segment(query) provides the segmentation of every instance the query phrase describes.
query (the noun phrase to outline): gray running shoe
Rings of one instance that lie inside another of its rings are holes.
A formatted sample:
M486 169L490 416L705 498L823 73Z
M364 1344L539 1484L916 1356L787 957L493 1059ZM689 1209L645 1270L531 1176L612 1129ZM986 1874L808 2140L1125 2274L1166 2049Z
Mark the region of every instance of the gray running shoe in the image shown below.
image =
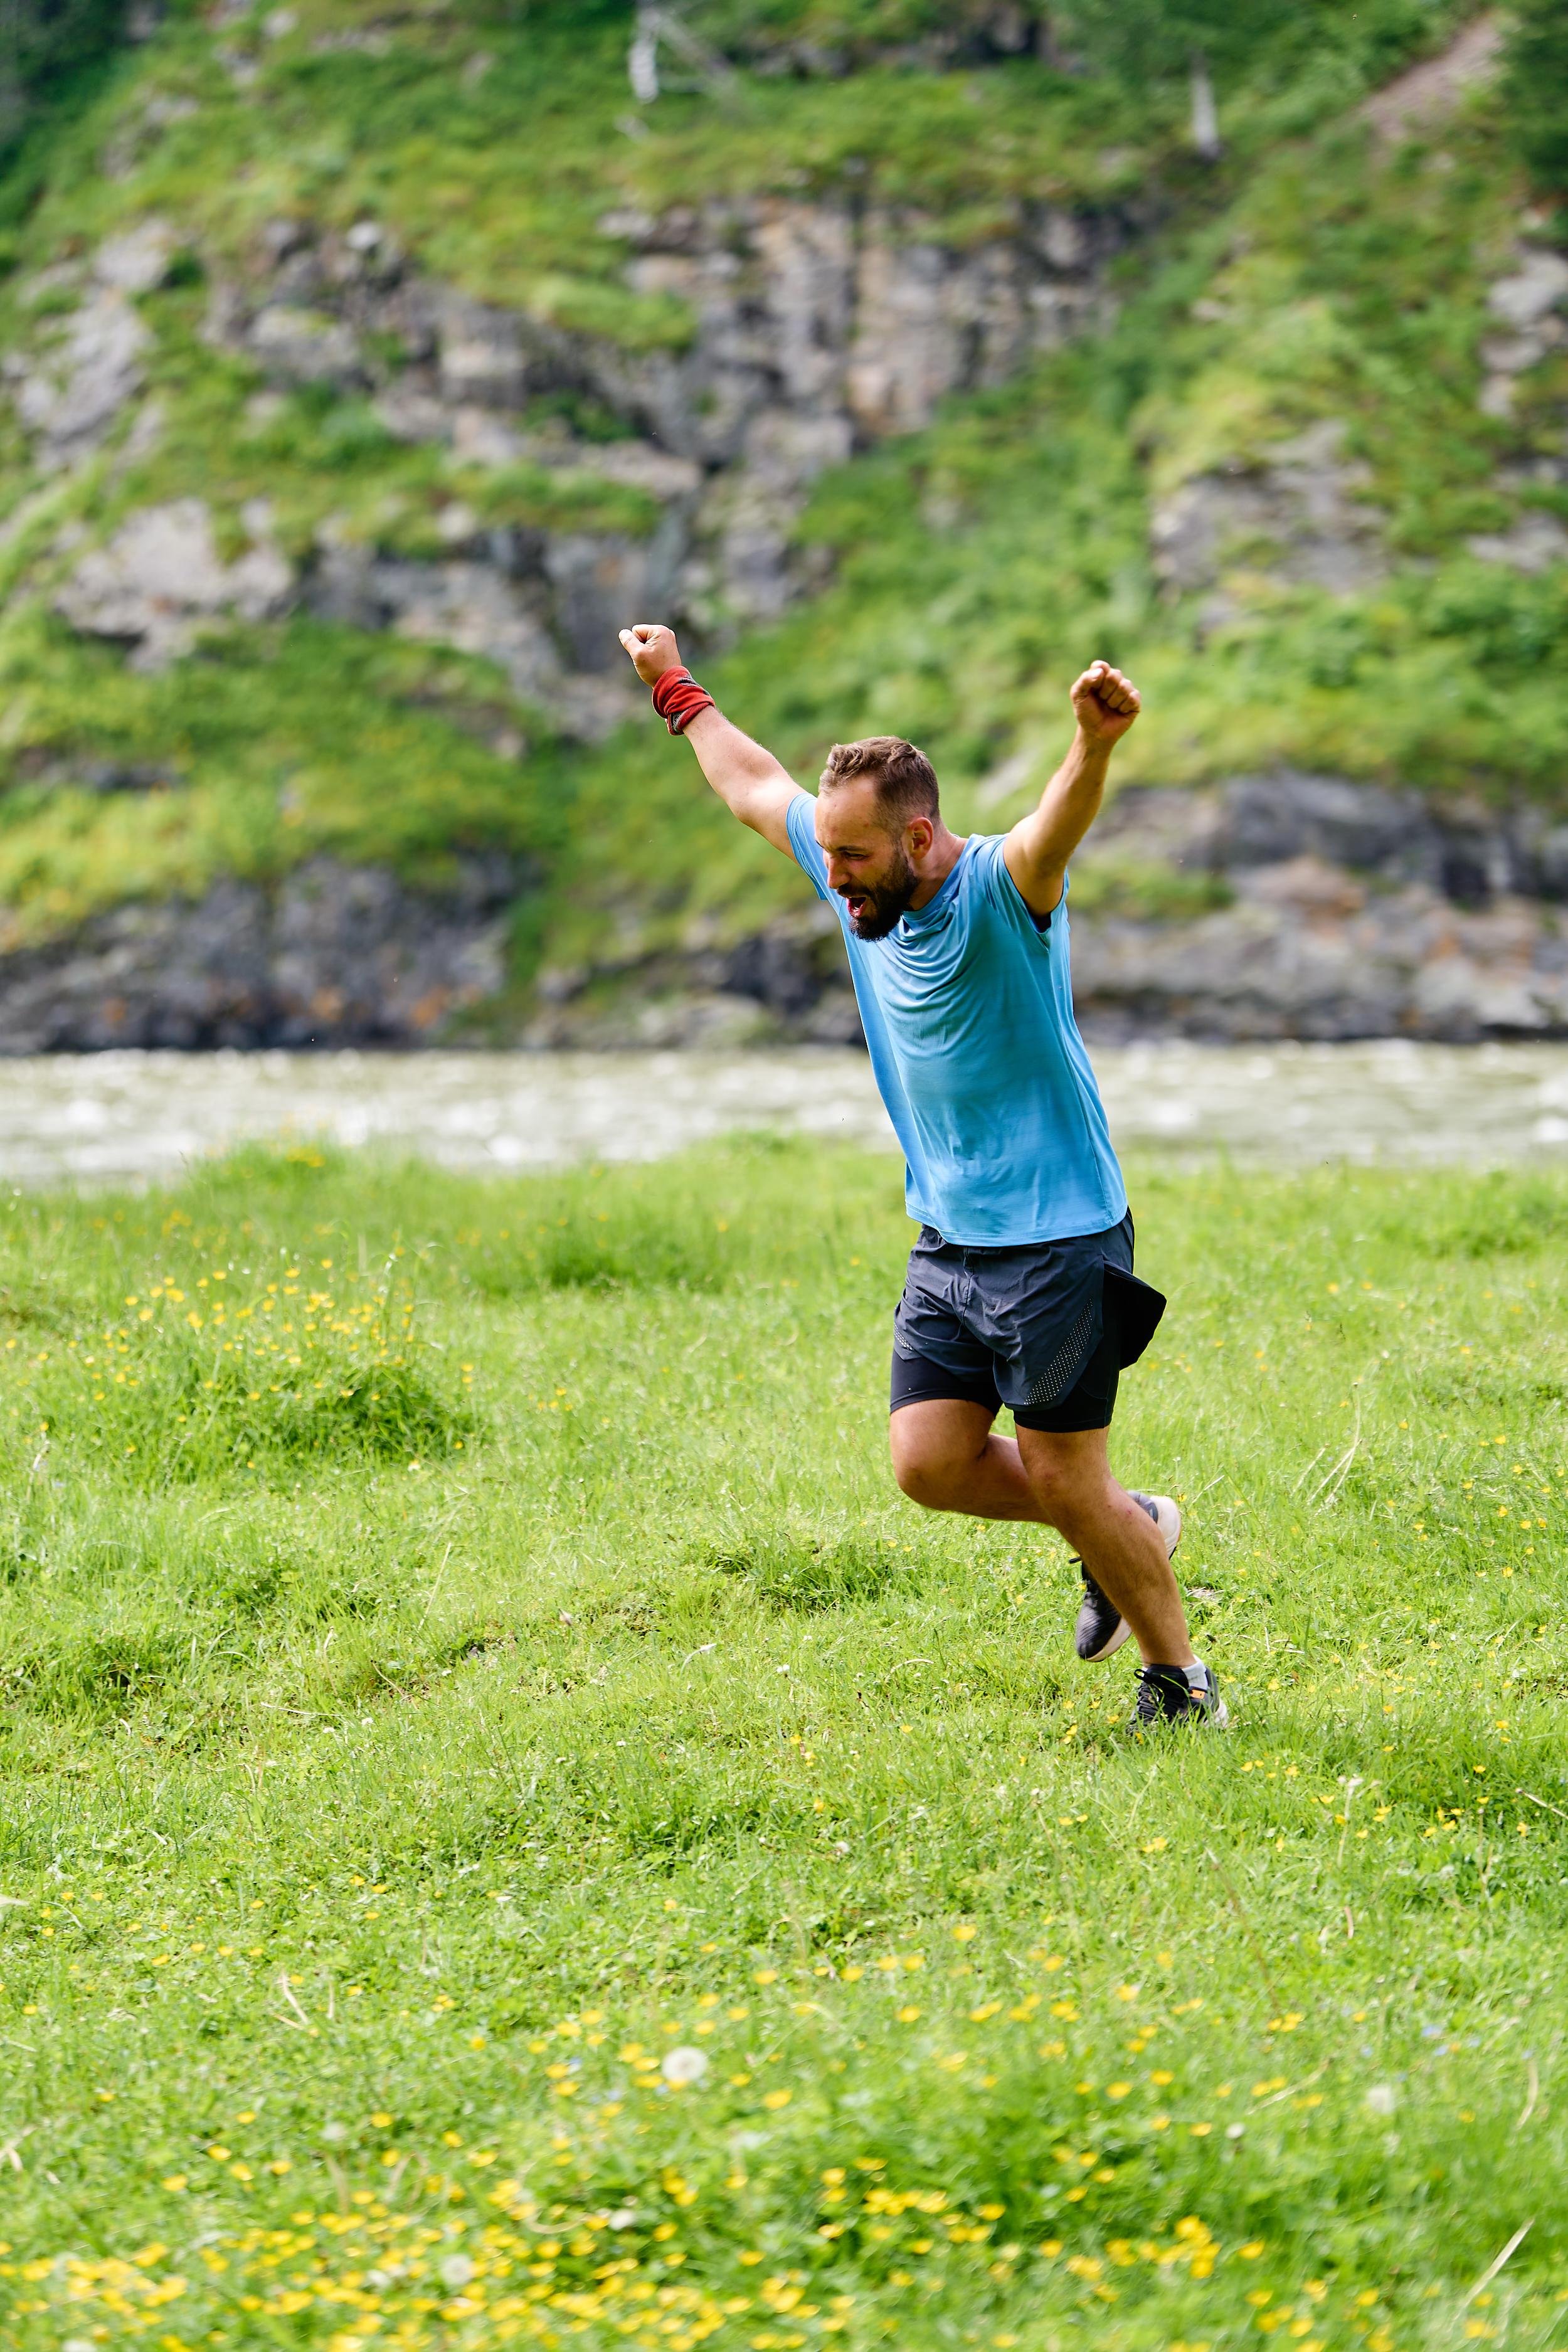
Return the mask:
M1080 1559L1077 1561L1082 1576L1085 1595L1075 1626L1075 1645L1079 1657L1086 1662L1099 1662L1110 1657L1127 1639L1131 1630ZM1131 1497L1152 1517L1164 1540L1168 1558L1173 1556L1181 1538L1183 1522L1181 1510L1173 1498L1133 1491Z

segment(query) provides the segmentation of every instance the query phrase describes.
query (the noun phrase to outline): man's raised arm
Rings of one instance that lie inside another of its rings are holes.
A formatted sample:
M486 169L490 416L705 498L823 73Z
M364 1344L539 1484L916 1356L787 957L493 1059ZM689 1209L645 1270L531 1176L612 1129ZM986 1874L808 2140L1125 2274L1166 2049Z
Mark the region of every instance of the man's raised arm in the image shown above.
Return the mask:
M1142 705L1138 691L1125 676L1100 659L1082 674L1070 689L1078 732L1066 758L1045 788L1037 807L1009 832L1003 852L1008 871L1032 913L1043 919L1060 901L1067 863L1100 812L1112 747L1135 721Z
M656 704L689 739L709 783L735 816L786 855L793 856L786 827L786 811L798 788L775 758L730 722L693 682L686 687L684 698L700 704L692 717L683 716L681 685L690 675L684 670L673 631L661 625L637 625L620 633L620 640L644 682L657 689L663 679L670 680L662 694L656 693Z

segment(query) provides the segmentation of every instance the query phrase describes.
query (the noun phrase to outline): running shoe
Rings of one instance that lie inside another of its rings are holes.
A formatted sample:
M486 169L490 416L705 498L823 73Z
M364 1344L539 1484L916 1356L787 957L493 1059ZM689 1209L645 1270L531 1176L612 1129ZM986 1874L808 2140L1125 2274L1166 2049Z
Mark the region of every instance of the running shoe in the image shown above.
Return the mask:
M1156 1664L1140 1669L1137 1692L1128 1727L1130 1736L1141 1738L1163 1727L1184 1725L1225 1730L1228 1726L1228 1714L1212 1670L1199 1661L1187 1667Z
M1076 1622L1075 1642L1078 1656L1085 1662L1099 1662L1110 1656L1129 1637L1131 1628L1081 1560L1077 1561L1082 1576L1085 1595ZM1133 1491L1131 1497L1152 1517L1164 1540L1168 1559L1173 1556L1182 1536L1183 1516L1174 1499Z

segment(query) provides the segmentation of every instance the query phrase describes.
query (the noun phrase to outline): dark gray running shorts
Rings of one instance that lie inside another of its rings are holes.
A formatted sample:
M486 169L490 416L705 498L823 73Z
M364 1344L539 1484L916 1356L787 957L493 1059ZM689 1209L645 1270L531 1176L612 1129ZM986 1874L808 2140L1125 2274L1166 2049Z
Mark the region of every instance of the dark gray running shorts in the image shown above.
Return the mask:
M984 1405L994 1414L1005 1404L1022 1429L1064 1433L1107 1427L1112 1418L1120 1372L1142 1354L1163 1313L1165 1299L1133 1275L1133 1223L1131 1214L1102 1233L1020 1247L969 1248L947 1242L931 1227L924 1227L910 1255L903 1296L896 1311L890 1410L921 1401L961 1400Z

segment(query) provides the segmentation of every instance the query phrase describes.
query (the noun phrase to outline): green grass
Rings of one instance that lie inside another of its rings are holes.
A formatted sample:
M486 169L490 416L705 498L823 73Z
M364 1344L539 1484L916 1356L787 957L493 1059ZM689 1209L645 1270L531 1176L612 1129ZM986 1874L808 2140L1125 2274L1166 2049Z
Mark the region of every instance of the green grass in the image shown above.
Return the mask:
M1557 2343L1568 2273L1562 2086L1568 1793L1563 1750L1566 1184L1541 1175L1139 1176L1141 1265L1173 1302L1149 1359L1124 1381L1118 1464L1186 1499L1183 1580L1237 1716L1230 1738L1124 1747L1130 1669L1072 1661L1073 1576L1054 1537L924 1516L897 1496L884 1457L885 1350L907 1233L890 1162L756 1139L663 1166L490 1184L296 1149L245 1154L167 1194L84 1202L12 1195L0 1214L0 2040L6 2082L0 2288L14 2344L522 2344L1221 2347L1267 2335L1331 2347ZM1534 2225L1498 2280L1464 2299L1522 2224Z

